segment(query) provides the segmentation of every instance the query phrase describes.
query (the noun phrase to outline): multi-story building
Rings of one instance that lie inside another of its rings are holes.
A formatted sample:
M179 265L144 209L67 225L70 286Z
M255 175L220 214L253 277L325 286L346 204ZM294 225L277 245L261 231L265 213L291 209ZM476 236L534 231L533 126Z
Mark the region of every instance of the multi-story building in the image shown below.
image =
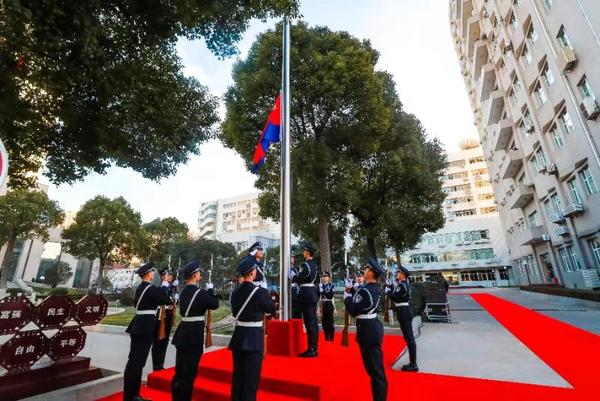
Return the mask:
M491 178L514 267L518 271L521 283L526 285L531 273L541 269L543 282L557 281L569 287L600 287L598 272L600 268L600 111L596 97L600 92L600 2L587 0L451 0L449 11L451 31Z
M264 219L259 216L258 193L252 193L234 197L221 199L215 201L202 203L200 207L198 219L198 227L200 237L231 243L239 250L247 248L256 241L262 241L265 247L273 247L279 245L279 229L277 224L268 219Z
M451 285L472 286L504 286L514 284L510 267L511 261L496 204L482 150L478 143L465 141L460 151L448 154L448 165L444 173L442 186L447 195L444 205L444 211L446 222L443 228L437 232L424 235L419 245L414 249L402 255L403 263L413 274L417 281L425 280L431 275L441 273Z

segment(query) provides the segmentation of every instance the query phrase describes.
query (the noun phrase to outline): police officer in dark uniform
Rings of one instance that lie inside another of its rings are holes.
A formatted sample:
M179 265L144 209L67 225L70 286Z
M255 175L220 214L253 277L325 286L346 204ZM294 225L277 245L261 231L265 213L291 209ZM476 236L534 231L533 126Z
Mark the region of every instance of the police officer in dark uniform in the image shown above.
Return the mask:
M302 314L307 334L308 345L308 349L299 355L301 357L314 357L318 356L318 332L317 305L319 300L318 289L318 268L313 259L316 249L313 245L307 243L304 247L304 257L305 261L300 266L298 274L291 280L300 286L299 298L302 310Z
M234 331L228 348L232 351L233 359L233 371L231 391L231 401L255 401L258 389L264 350L264 340L263 321L265 313L270 314L275 314L275 306L271 300L269 291L253 284L256 276L258 264L256 259L252 256L247 256L239 262L237 272L243 279L242 284L233 292L231 300L232 314L236 321Z
M359 288L364 285L364 271L362 270L358 270L355 275L355 277L353 285L350 291L350 292L353 296Z
M292 315L292 319L302 319L302 309L300 303L299 297L300 291L300 286L296 283L292 282L291 287L291 301ZM290 279L293 280L293 277L298 274L298 270L296 267L297 256L292 255L290 270Z
M160 288L153 285L155 264L151 262L140 267L136 272L141 277L142 282L135 291L134 303L136 310L136 314L127 328L126 332L130 334L131 344L127 362L124 373L124 401L145 401L139 394L141 383L142 372L147 360L153 342L155 338L158 322L156 315L156 310L159 305L168 305L171 301L168 295L169 282L163 281Z
M404 266L399 266L396 275L397 285L386 286L386 291L394 303L397 316L409 353L409 364L402 366L401 371L417 372L419 371L416 360L416 343L413 332L412 323L412 310L410 304L411 293L410 289L410 285L408 281L409 272Z
M248 249L248 255L254 257L258 263L257 264L257 272L256 277L254 281L254 285L260 286L263 288L267 288L267 283L266 278L264 274L264 265L262 261L264 255L264 251L263 246L261 242L256 242Z
M373 401L385 401L387 394L387 381L383 365L382 343L383 339L383 326L376 316L380 301L380 290L377 281L384 271L375 259L369 257L365 272L365 284L357 289L353 296L348 291L344 293L344 303L349 314L356 318L356 339L359 345L364 366L371 379ZM349 291L352 287L352 283L348 279L345 286Z
M334 323L334 314L335 310L334 299L334 286L331 282L331 276L329 272L323 272L321 276L322 278L322 282L319 286L321 299L321 303L322 325L324 333L325 341L333 341L335 332Z
M171 331L174 321L174 315L176 304L177 287L173 282L173 273L168 267L159 272L161 282L167 281L169 284L167 292L171 302L164 307L164 329L165 337L161 339L159 334L160 328L160 323L157 328L157 333L152 348L152 356L153 370L155 371L164 369L164 364L166 353ZM161 313L163 313L163 307L161 306L158 311L157 317L160 322L161 319Z
M199 288L199 282L201 278L200 266L197 260L189 263L181 269L181 273L185 279L185 286L181 293L179 300L180 312L182 319L175 332L172 343L176 348L176 359L175 372L172 382L172 401L191 401L192 397L193 383L196 377L197 370L203 351L204 344L205 314L208 309L213 310L219 308L219 302L214 293L212 283L206 283L206 290Z

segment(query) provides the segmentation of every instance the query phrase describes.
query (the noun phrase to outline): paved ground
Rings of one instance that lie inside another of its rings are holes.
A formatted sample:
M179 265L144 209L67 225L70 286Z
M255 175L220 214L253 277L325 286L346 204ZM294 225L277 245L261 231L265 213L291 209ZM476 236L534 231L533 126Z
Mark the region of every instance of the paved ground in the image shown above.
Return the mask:
M459 290L450 291L449 299L453 322L448 324L444 323L425 323L421 336L417 341L419 366L423 372L455 376L472 377L563 387L569 387L568 383L541 360L501 325L467 294L474 293L489 293L569 324L600 335L600 304L587 301L527 292L516 289L489 289ZM406 353L395 366L398 367L409 361Z

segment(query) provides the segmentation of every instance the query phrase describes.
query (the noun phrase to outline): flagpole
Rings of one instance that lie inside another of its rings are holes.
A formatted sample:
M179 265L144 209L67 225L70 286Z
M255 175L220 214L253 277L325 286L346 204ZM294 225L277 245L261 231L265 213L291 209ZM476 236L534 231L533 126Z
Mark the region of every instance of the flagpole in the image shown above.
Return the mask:
M281 229L280 252L280 320L288 321L291 313L289 276L291 259L291 190L290 167L290 141L289 118L290 112L289 70L290 62L289 58L290 34L290 24L289 19L286 15L283 22L282 71L281 116L281 186L280 205Z

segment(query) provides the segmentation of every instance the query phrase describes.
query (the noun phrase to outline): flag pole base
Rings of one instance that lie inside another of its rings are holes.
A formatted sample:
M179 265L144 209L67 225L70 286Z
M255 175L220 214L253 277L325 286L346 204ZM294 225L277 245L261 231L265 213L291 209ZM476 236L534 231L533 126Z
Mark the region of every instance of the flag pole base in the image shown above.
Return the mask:
M285 356L290 357L297 356L306 349L306 336L303 332L303 321L300 319L292 319L288 321L282 321L273 319L267 322L267 355Z

